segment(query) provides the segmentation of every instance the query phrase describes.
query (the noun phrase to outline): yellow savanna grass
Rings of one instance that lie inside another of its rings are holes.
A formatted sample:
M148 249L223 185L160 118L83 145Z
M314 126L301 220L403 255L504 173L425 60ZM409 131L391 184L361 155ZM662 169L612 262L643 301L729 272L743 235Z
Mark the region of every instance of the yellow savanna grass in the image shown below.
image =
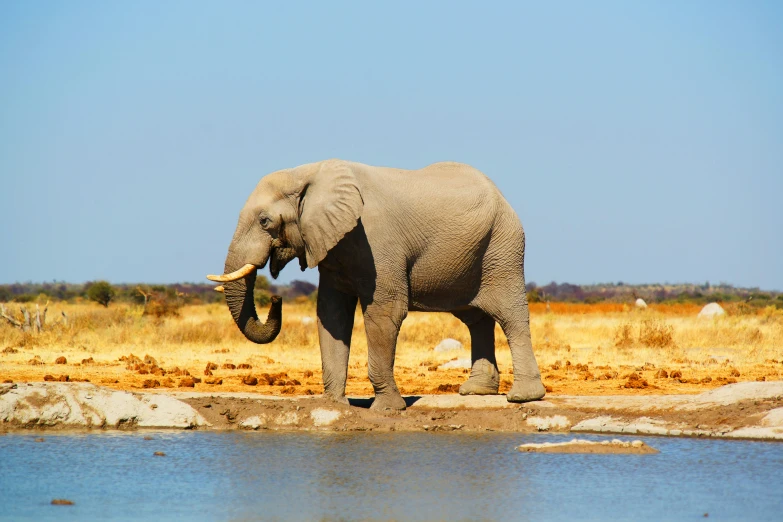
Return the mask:
M26 333L3 322L0 333L0 380L26 381L41 380L47 374L56 378L62 375L125 389L143 386L145 379L176 387L180 380L140 374L118 360L124 355L152 356L162 369L183 368L202 379L207 362L217 364L212 377L224 380L221 385L196 384L196 388L302 394L321 393L321 365L314 305L310 301L285 302L282 332L272 344L261 346L248 342L236 328L224 304L184 306L177 317L155 318L143 316L141 308L121 303L105 308L92 304L54 304L49 306L49 323L42 333ZM659 393L696 392L734 380L780 379L783 372L783 313L772 308L753 315L724 316L711 319L697 318L698 307L682 308L651 307L642 311L627 306L581 305L543 307L538 303L532 307L531 330L536 356L546 384L556 393ZM404 323L398 340L395 374L403 393L430 393L442 385L457 385L467 377L463 369L441 370L435 367L454 358L469 358L469 330L451 314L411 313ZM349 368L348 394L369 395L373 392L367 377L367 345L362 317L357 309ZM505 337L498 326L496 333L498 363L502 376L501 392L511 386L511 357ZM260 385L252 389L241 382L244 375L287 373L290 387ZM651 384L644 390L624 388L623 375L638 372ZM445 338L458 339L466 349L457 352L435 353L432 348ZM655 378L661 369L682 374L682 379ZM251 370L223 370L223 364L251 364ZM57 324L62 310L68 315L68 324ZM60 355L67 359L67 364L53 364ZM5 305L10 312L18 310L18 305ZM44 365L29 364L37 356Z

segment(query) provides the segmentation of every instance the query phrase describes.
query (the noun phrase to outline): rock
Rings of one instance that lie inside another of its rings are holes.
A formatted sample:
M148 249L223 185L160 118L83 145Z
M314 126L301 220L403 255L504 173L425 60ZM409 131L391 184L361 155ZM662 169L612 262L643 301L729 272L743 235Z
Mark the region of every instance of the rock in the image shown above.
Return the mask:
M40 359L41 358L37 355L28 361L28 364L33 365L42 365L46 364Z
M189 428L208 425L207 421L190 406L172 397L162 394L151 394L147 396L103 388L87 383L32 383L27 386L7 389L0 397L0 426L7 424L19 427L100 428L122 428L133 427L156 428Z
M216 370L218 369L218 365L216 363L208 362L206 366L205 370Z
M655 375L656 378L659 378L664 379L669 377L669 376L668 372L664 369L660 369Z
M648 307L647 306L646 302L642 299L641 298L637 298L635 302L635 307L638 309L645 309Z
M255 377L248 375L249 376L245 376L242 380L243 384L251 386L256 386L258 383L258 379Z
M724 309L717 303L713 302L705 305L699 313L698 317L712 318L713 317L724 315L725 313Z
M630 442L615 439L610 441L606 440L602 441L594 441L575 439L570 440L572 441L556 443L537 443L525 444L517 447L517 451L524 452L549 453L577 453L600 454L647 454L658 453L658 451L638 440Z
M222 379L217 377L213 377L205 380L205 384L214 385L222 385L223 381Z
M4 348L2 351L3 354L14 354L18 353L18 350L14 348L9 346L9 347Z
M316 408L311 411L310 414L314 426L327 426L338 420L341 416L341 412L336 410L332 410L321 408Z
M450 361L449 361L437 367L438 370L455 369L470 369L472 365L471 358L462 358Z
M67 364L67 361L65 357L63 356L56 358L54 362L56 363L54 364Z
M147 379L143 381L142 386L144 388L156 388L161 386L161 384L158 380L152 379Z
M434 349L435 352L443 352L454 351L463 349L463 345L458 341L452 338L446 338L439 343Z
M153 453L153 456L157 456L162 457L167 455L163 452L161 451L157 451Z
M246 363L242 363L237 366L237 369L252 369L252 367L251 365Z
M178 387L179 386L180 388L185 387L189 387L194 388L195 386L195 381L196 380L191 377L185 377L181 379L180 379Z
M87 365L92 364L95 362L92 356L91 358L83 359L82 358L81 364L83 365Z
M144 363L145 364L153 366L157 366L157 362L156 359L151 356L145 354L143 361Z
M234 364L230 363L225 363L222 365L222 369L232 370L236 369L236 366Z
M266 425L267 419L265 415L257 415L249 417L240 423L240 427L244 429L251 429L256 430Z
M303 375L304 378L308 378L313 377L314 374L313 373L311 370L306 370Z
M74 502L70 500L66 499L54 499L51 501L51 505L74 505Z
M559 415L555 415L550 417L531 417L526 420L527 425L535 427L539 431L548 431L551 429L566 429L570 427L571 423L565 416Z

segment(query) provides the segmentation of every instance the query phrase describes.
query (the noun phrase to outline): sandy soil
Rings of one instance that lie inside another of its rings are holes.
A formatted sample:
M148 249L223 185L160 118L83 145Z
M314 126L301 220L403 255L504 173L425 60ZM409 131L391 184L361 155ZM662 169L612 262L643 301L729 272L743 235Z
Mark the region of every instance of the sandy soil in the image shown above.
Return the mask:
M203 365L166 365L153 358L145 364L143 355L135 362L128 362L129 353L124 361L103 359L91 355L81 360L59 364L30 357L27 361L0 364L0 382L34 382L47 380L81 382L90 382L120 390L136 390L150 388L163 388L223 392L255 392L269 395L302 396L322 394L321 368L302 369L261 356L249 358L244 363L251 368L238 369L239 363L232 368L216 362L226 357L206 355L207 363ZM715 362L693 364L673 362L667 366L595 365L588 363L571 364L569 360L542 368L542 377L549 395L658 395L698 393L736 382L770 381L782 380L783 360L742 366L742 372L730 364ZM397 366L395 376L403 394L448 394L457 392L460 384L467 379L468 369L439 369L434 365L414 367ZM352 366L349 370L347 393L351 395L372 395L372 390L364 368ZM501 377L500 393L509 391L513 379L509 369ZM217 368L205 371L208 364Z

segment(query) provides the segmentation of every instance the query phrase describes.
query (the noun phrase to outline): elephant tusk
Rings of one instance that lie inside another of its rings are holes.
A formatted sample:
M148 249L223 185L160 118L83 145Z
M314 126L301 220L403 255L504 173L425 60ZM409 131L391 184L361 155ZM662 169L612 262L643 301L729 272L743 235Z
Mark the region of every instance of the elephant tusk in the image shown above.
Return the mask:
M224 293L224 287L221 285L214 288L214 291L222 293Z
M246 264L241 268L231 273L222 275L208 275L207 278L208 279L215 282L220 282L222 283L235 281L244 278L257 269L256 265L252 264Z

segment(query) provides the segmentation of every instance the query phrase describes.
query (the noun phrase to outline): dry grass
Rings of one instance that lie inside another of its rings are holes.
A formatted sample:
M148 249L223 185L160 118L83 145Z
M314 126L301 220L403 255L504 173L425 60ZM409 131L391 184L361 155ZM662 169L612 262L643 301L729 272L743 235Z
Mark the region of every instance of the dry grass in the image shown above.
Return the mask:
M181 369L202 380L195 389L291 394L322 393L321 367L314 307L310 302L285 303L284 324L277 341L262 347L246 341L235 326L224 305L185 306L177 317L157 318L142 316L140 308L119 304L106 309L92 304L57 304L50 306L50 319L64 310L70 318L69 325L53 325L41 334L24 333L4 323L0 327L0 380L39 381L48 375L55 379L67 374L71 380L83 380L123 389L141 388L157 381L163 386L176 387L186 378ZM695 393L736 380L779 380L783 374L783 313L772 309L712 319L697 319L698 305L652 306L644 312L619 304L551 304L548 312L542 303L532 305L531 329L536 354L545 382L555 394ZM439 370L435 367L456 357L469 357L470 336L466 327L450 314L411 313L404 323L398 343L395 373L403 393L429 393L452 389L467 377L464 370ZM349 369L348 394L369 395L373 392L367 377L367 344L361 315L357 313ZM501 329L496 330L498 361L502 376L501 392L511 387L510 353ZM431 349L446 336L460 340L466 348L460 353L438 354ZM130 354L153 357L154 362L137 368L119 359ZM250 374L261 382L252 388L242 381ZM205 376L208 362L218 366ZM67 364L53 363L60 356L67 358ZM230 368L241 364L250 365L251 369ZM43 364L29 364L37 357Z

